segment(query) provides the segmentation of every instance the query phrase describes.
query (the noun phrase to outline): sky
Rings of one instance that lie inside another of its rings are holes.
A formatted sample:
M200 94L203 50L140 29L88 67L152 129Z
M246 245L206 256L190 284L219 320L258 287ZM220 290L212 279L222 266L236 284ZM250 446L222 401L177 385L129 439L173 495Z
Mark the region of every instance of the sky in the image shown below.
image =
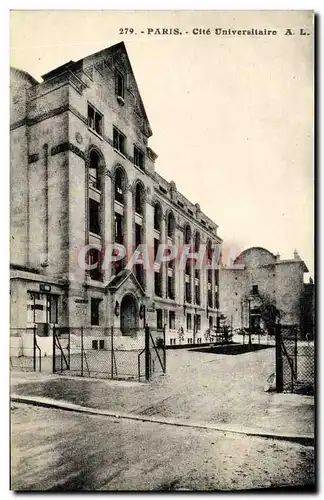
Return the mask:
M295 248L314 276L314 260L313 75L313 36L312 13L307 11L57 11L12 11L11 16L11 65L25 70L38 79L49 70L71 60L76 60L121 41L125 43L153 133L148 145L158 154L156 170L169 181L174 180L178 189L193 203L198 202L205 213L219 225L218 234L227 243L233 244L242 250L252 246L264 247L286 259L292 258ZM276 36L216 36L214 28L252 29L270 29L278 31ZM147 34L147 28L177 28L184 34ZM211 35L193 35L193 28L211 29ZM132 28L137 34L119 34L119 28ZM288 27L295 35L285 35ZM301 27L308 35L299 35Z

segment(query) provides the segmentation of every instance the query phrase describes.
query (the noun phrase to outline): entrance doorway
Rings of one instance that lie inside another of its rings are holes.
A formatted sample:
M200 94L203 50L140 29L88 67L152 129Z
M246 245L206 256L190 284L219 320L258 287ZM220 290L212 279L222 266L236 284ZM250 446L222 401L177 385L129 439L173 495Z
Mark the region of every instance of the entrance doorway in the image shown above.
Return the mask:
M131 335L129 334L135 333L138 328L138 310L136 298L131 294L126 294L121 301L120 314L121 330L122 334L127 335Z

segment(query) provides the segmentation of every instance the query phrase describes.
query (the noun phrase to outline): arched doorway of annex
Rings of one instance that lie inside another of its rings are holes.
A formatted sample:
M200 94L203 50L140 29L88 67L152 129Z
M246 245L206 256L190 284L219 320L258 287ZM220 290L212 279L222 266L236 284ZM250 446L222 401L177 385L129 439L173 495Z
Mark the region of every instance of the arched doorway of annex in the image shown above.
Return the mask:
M138 302L135 296L131 293L127 293L122 299L120 309L120 328L123 335L131 335L136 333L138 329L139 325L139 311Z

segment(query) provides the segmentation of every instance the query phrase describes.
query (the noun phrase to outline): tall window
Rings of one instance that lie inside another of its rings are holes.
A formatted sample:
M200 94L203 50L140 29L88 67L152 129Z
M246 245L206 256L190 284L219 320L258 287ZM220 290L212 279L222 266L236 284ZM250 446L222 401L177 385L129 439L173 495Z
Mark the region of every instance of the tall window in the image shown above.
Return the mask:
M163 310L161 309L156 309L157 326L158 329L162 329L163 327Z
M162 297L162 286L161 273L156 271L154 274L155 295Z
M123 224L123 217L121 214L117 213L115 213L115 242L122 245L124 240L123 235L124 231Z
M96 266L92 269L90 269L90 278L94 280L101 280L101 271L100 252L95 248L91 248L88 253L88 261L89 265L92 265Z
M169 311L169 329L174 330L175 328L175 311Z
M189 313L187 313L186 320L186 327L187 331L192 330L192 315Z
M113 127L113 142L114 148L124 155L126 151L126 136L119 131L116 127Z
M258 285L253 285L252 288L252 293L253 295L257 295L258 293Z
M169 212L167 222L167 234L169 238L174 238L175 226L175 220L174 216L172 212Z
M115 200L123 204L124 200L125 178L123 170L121 168L117 168L115 175Z
M134 164L142 170L144 170L144 154L138 147L134 146Z
M89 231L95 234L100 235L100 204L94 200L90 198L89 201Z
M90 155L89 164L89 186L99 190L101 189L100 168L100 160L99 156L95 151L91 151Z
M97 111L94 107L89 104L88 105L88 124L89 128L93 130L100 135L102 135L102 126L103 118L102 114Z
M91 325L99 325L99 308L101 300L102 299L93 298L91 298Z
M120 71L116 70L115 75L115 92L117 96L124 98L124 77L122 73Z
M143 215L144 213L144 189L143 185L139 182L136 184L135 191L135 212L138 214Z
M158 231L161 231L161 227L162 213L161 205L159 203L155 203L154 208L154 229Z

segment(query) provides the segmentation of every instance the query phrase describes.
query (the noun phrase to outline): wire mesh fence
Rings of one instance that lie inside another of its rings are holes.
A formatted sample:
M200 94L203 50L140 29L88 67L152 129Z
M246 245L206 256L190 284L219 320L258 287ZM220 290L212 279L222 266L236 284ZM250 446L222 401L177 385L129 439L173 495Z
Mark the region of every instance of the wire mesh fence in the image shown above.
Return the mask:
M277 364L279 361L279 370L277 370L277 377L280 376L279 387L283 391L310 395L314 394L315 384L315 347L314 340L304 340L297 326L291 326L279 325L278 332L279 336L279 340L277 348L279 350Z
M27 329L12 329L11 334L12 348L10 354L10 364L13 368L27 371L40 371L50 373L68 374L85 377L123 379L134 379L151 378L154 374L163 372L165 365L165 340L163 331L147 331L147 343L144 329L129 329L122 334L119 329L108 327L53 327L47 330L45 337L39 337L37 327Z

